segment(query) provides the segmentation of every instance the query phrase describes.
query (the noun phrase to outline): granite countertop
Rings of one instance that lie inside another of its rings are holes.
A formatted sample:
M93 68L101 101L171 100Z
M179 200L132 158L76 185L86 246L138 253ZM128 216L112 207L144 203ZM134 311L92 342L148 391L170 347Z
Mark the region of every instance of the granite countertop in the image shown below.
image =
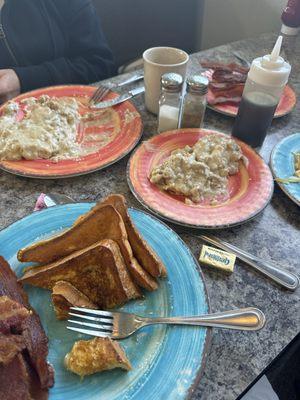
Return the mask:
M295 292L289 292L280 288L238 261L235 272L229 276L203 268L212 311L219 311L238 307L255 306L259 308L266 314L267 320L265 328L258 332L243 332L217 329L213 331L211 347L203 376L192 397L193 399L226 400L235 399L258 374L300 330L300 288ZM39 180L22 178L0 171L0 228L3 228L32 211L36 199L41 192L57 192L66 194L78 201L85 200L95 201L111 193L123 193L131 206L142 208L132 195L127 185L125 172L128 156L116 164L104 170L80 177L58 180ZM292 271L299 273L300 245L299 229L300 227L299 208L276 186L274 195L270 204L257 218L241 226L216 232L217 236L250 252ZM199 60L208 58L233 61L232 50L238 51L249 60L269 52L276 39L276 35L268 34L256 38L233 43L192 55L189 65L189 73L199 72ZM265 161L269 162L270 153L275 144L282 138L299 131L300 117L300 102L290 115L274 121L261 151ZM295 49L285 48L286 53L293 66L290 83L300 97L300 40L298 36ZM141 113L144 125L143 139L149 138L156 133L157 122L155 117L145 110L143 96L138 96L133 102ZM230 133L234 119L207 110L204 126ZM185 233L182 238L198 257L202 242ZM123 78L118 77L113 80L117 81Z

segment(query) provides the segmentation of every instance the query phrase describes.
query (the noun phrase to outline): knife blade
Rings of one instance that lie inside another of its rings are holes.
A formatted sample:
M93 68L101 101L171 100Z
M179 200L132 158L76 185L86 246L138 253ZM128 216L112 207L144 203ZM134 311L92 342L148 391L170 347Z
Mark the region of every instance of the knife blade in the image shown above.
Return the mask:
M192 236L196 236L200 238L206 242L224 250L234 253L238 258L254 268L263 274L287 289L294 291L299 287L300 281L298 275L289 271L285 270L278 266L273 265L272 263L260 258L253 255L235 246L217 238L213 236L197 235L192 234Z
M134 97L139 94L143 93L145 90L144 86L143 86L131 90L113 99L97 103L98 104L93 105L93 107L91 108L100 109L111 107L121 103Z

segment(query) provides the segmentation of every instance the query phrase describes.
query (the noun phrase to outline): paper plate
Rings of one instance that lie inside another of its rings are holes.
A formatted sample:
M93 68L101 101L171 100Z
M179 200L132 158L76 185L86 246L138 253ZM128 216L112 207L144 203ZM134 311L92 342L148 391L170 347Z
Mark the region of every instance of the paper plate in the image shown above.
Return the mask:
M55 368L55 385L50 391L49 400L154 400L161 399L180 400L188 398L200 378L209 347L210 330L200 327L175 327L159 325L148 327L120 342L134 368L128 372L116 369L81 378L63 368L63 361L65 354L70 351L74 342L81 338L92 339L66 330L66 321L56 321L48 290L24 286L31 303L39 314L49 340L49 361ZM168 278L160 280L159 290L152 292L147 292L144 299L132 301L122 308L127 311L134 312L144 316L195 315L206 314L209 310L208 299L204 282L199 266L190 251L176 233L155 218L141 211L130 209L130 214L140 232L165 263L168 271ZM0 254L5 257L15 271L20 276L25 265L18 262L16 256L17 250L35 241L50 236L72 225L76 218L89 210L93 204L79 203L54 207L29 215L0 232Z
M274 118L282 117L290 113L293 109L296 103L296 94L294 90L288 85L287 85L284 90L283 94L275 112ZM212 94L210 90L208 90L207 99L209 108L222 114L233 117L237 116L239 105L233 104L229 102L221 104L212 104L211 102Z
M80 158L64 160L58 162L54 162L47 160L36 160L4 161L0 162L0 168L6 171L17 175L36 178L62 178L76 176L86 174L106 167L119 160L131 151L139 140L142 134L142 123L140 115L131 102L127 101L113 107L96 112L101 115L94 122L92 127L86 124L82 132L78 132L78 136L77 140L85 145L89 145L92 141L93 145L93 149L91 153ZM83 115L91 111L87 106L88 100L95 90L95 87L90 86L70 85L64 86L57 86L40 89L23 94L15 98L14 101L19 102L24 99L30 97L39 97L43 95L62 97L72 97L77 99L80 103L80 111ZM113 98L118 95L115 93L109 93L105 99ZM0 109L0 116L2 111L3 105Z
M278 143L274 148L271 154L270 163L271 169L275 178L287 178L293 176L295 171L294 164L294 159L293 152L300 152L300 133L296 133L285 138ZM300 207L300 183L292 183L286 184L277 182L280 187L287 195L292 200Z
M165 191L160 190L157 186L151 183L148 177L153 168L163 162L174 149L182 148L187 145L192 146L203 136L216 133L222 135L222 133L204 129L179 129L160 134L141 144L132 155L129 161L127 171L127 179L132 192L141 203L152 212L171 222L195 228L208 229L223 228L241 224L253 218L267 206L273 194L273 178L270 170L263 160L251 147L240 141L236 140L249 162L248 168L241 161L239 173L229 178L229 199L225 202L214 206L202 204L186 204L183 197L172 195Z

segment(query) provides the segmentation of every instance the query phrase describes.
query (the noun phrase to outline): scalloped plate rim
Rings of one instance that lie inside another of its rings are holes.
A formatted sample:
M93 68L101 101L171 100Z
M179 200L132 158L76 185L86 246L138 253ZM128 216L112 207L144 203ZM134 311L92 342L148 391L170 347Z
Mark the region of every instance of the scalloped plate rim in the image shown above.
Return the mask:
M270 159L270 168L273 175L274 179L278 177L277 176L275 173L275 164L274 166L275 161L274 159L275 155L275 151L277 151L279 146L281 146L285 140L286 140L292 136L297 135L299 135L299 139L300 137L300 133L294 133L280 140L273 148L271 152ZM280 188L287 196L291 200L298 206L300 206L300 200L299 200L292 195L289 190L288 191L285 184L280 182L276 182L277 184Z
M134 207L130 207L127 209L146 215L151 219L153 219L164 226L168 231L177 236L181 244L189 254L194 261L199 278L202 281L203 285L205 299L207 306L207 313L211 312L210 297L207 288L203 273L201 269L198 261L188 246L179 235L177 232L176 232L169 226L158 218L153 215L141 210ZM212 328L206 327L205 337L204 342L202 355L202 359L200 364L196 371L195 377L190 386L185 397L186 400L190 400L192 396L195 389L199 383L203 375L209 352L210 352L212 340ZM21 218L17 219L8 225L0 229L0 234L14 225L20 222L30 218L32 215L44 213L51 209L55 209L62 208L66 206L72 206L72 204L81 205L85 205L94 206L97 202L78 202L74 203L69 203L65 204L57 205L35 212L33 211ZM49 393L49 399L51 399L51 393Z
M208 102L207 103L207 107L211 110L216 112L222 115L234 118L237 116L237 113L226 111L220 109L212 104ZM281 118L282 117L286 116L291 113L294 109L296 105L297 101L296 93L292 86L290 85L286 85L292 90L295 95L295 101L293 105L287 110L283 113L278 113L274 115L273 119Z
M140 131L135 141L130 148L126 149L126 151L120 154L117 158L102 165L98 167L85 171L81 172L77 172L69 174L49 174L45 175L33 174L20 171L5 167L0 160L0 169L8 173L12 174L16 176L35 179L65 179L75 177L82 176L99 171L108 167L119 161L123 158L127 156L137 145L141 139L143 134L144 126L141 116L139 112L135 106L130 100L126 100L124 103L128 102L134 107L136 112L139 114L140 124ZM17 97L40 91L47 89L62 89L66 87L70 88L74 87L79 88L97 88L97 86L89 85L64 84L64 85L47 86L29 91L25 93L21 93ZM6 102L0 106L0 111L4 107L7 102ZM111 90L110 92L117 95L120 94Z
M141 205L158 218L161 218L166 221L180 226L197 229L214 230L224 229L228 228L242 225L256 218L259 214L263 212L270 202L272 198L274 191L274 182L272 182L272 188L269 197L266 201L265 205L254 214L244 219L234 223L219 225L210 226L197 224L198 225L181 222L177 220L167 217L147 204L140 196L136 191L131 181L130 174L130 166L131 160L141 145L138 145L131 154L127 164L126 173L127 182L131 192ZM264 161L262 157L253 149L252 150ZM224 134L224 133L220 131L214 130L214 132ZM189 129L194 129L193 127ZM210 130L212 129L204 128ZM187 128L183 128L186 130Z

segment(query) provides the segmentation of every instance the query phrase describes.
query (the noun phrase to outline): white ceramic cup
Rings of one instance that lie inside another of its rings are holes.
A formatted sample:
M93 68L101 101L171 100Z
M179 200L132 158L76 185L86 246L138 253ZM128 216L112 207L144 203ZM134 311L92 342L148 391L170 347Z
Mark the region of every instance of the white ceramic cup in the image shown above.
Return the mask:
M148 49L143 53L144 69L145 99L146 108L151 112L158 115L159 107L159 101L161 88L160 85L161 76L165 73L172 72L179 73L185 78L189 56L185 51L171 47L154 47Z

